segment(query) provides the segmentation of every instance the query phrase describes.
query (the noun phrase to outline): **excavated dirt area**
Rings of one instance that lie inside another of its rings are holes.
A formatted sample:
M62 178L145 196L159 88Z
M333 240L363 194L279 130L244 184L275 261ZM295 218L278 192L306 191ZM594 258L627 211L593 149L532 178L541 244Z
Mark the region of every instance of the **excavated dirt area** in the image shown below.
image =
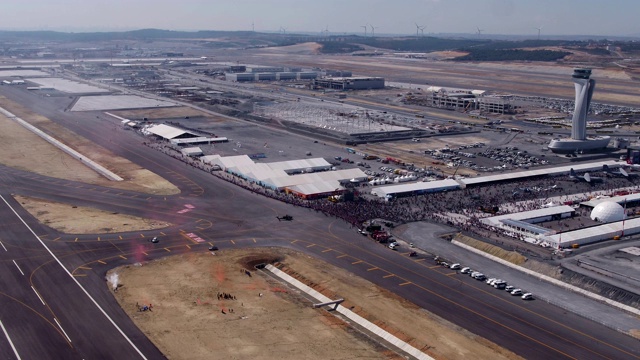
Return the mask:
M107 279L113 279L113 273L117 274L119 289L113 294L122 307L140 328L169 359L351 359L360 358L383 359L402 359L397 354L381 346L374 340L354 330L325 310L311 308L311 301L265 272L255 270L252 266L261 262L278 261L281 269L332 298L341 297L347 300L342 304L437 359L520 359L516 355L423 310L413 304L345 271L300 253L285 249L253 249L249 250L226 250L215 253L193 253L115 269L107 275ZM152 305L151 311L139 311L137 307ZM231 294L232 299L218 298L218 294Z

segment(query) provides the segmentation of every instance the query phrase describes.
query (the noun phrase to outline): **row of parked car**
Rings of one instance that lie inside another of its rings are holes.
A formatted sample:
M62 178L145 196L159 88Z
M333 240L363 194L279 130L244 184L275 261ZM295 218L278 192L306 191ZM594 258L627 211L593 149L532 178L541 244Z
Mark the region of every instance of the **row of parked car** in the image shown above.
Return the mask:
M513 296L520 296L524 300L533 300L533 294L525 291L512 285L508 285L506 281L496 278L489 278L481 272L472 270L470 267L462 267L462 265L458 263L454 263L448 267L453 270L458 270L462 274L467 274L471 277L477 280L481 281L485 281L488 285L492 286L497 289L501 290L505 290Z

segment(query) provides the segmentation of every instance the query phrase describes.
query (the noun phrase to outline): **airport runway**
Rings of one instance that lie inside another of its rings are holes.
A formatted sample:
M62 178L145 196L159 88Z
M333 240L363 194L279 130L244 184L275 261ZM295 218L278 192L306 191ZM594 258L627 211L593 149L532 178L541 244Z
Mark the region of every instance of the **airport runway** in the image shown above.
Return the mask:
M162 354L135 326L117 304L105 283L105 272L114 267L187 252L206 252L210 243L223 249L265 246L283 246L304 252L346 269L480 336L484 337L528 359L640 359L640 341L540 301L524 302L517 298L500 296L467 277L460 277L426 259L410 258L407 253L391 251L358 234L348 224L309 209L291 206L244 190L142 145L142 139L131 132L120 131L112 136L114 122L82 114L61 114L44 103L38 106L39 112L71 128L79 134L168 179L181 188L182 194L174 196L154 196L66 181L4 167L0 167L0 193L6 201L0 201L0 215L4 220L0 226L2 283L0 319L9 336L0 336L0 357L16 358L8 339L22 358L54 359L115 358L162 358ZM9 194L20 194L172 222L176 226L160 231L137 232L105 235L64 235L39 224L11 198ZM278 222L275 215L292 214L295 220ZM155 245L147 240L153 236L160 236L161 242ZM183 212L185 205L194 206L189 212Z

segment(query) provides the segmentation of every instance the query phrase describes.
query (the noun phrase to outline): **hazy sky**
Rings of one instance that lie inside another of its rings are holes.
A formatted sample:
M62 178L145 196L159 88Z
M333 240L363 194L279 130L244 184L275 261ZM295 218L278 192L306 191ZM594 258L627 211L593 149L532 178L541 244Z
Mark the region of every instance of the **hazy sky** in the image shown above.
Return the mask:
M542 35L640 35L640 0L314 0L61 0L0 0L1 29L40 29L74 31L126 30L144 28L156 28L176 30L250 30L253 22L257 31L276 31L283 26L288 32L303 31L318 32L328 26L330 33L363 33L362 25L371 24L378 27L375 33L415 34L415 23L427 26L424 33L474 33L479 26L487 34L536 34L535 27L542 26Z

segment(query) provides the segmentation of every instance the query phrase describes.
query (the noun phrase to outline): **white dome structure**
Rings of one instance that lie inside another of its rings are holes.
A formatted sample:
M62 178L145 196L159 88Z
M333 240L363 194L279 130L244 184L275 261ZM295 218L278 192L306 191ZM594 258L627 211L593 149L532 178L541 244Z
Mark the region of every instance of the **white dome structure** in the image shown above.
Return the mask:
M623 220L625 216L625 211L623 207L619 204L611 201L602 202L593 208L590 216L592 220L597 221L604 223L608 223Z

